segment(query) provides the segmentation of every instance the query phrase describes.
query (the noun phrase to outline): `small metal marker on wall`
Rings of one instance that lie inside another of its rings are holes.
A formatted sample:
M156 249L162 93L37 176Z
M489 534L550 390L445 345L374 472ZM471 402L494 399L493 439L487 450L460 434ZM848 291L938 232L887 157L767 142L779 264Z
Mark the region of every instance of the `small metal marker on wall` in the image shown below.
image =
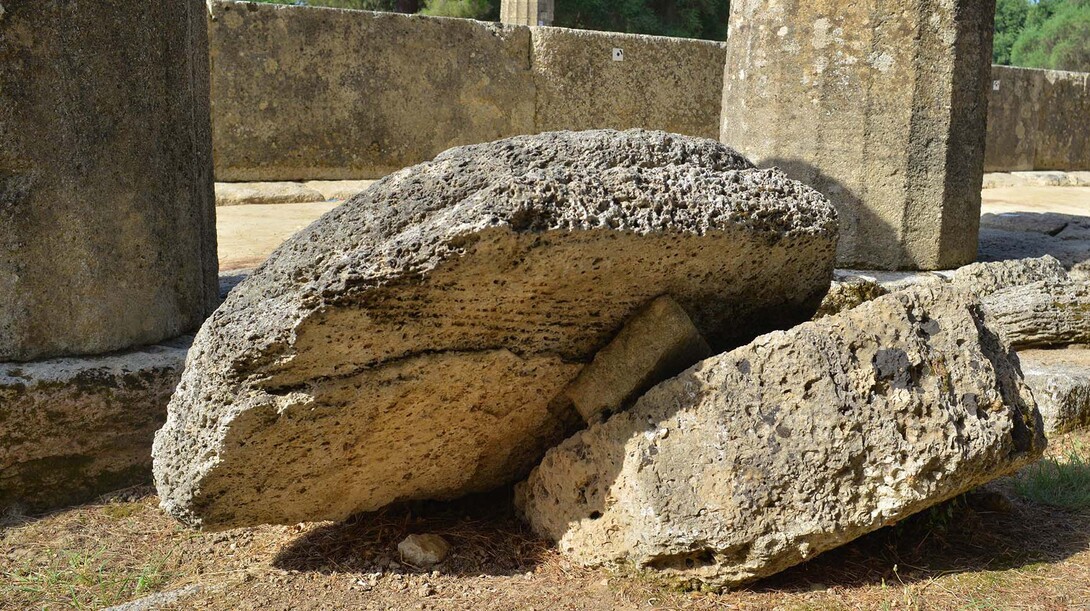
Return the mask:
M613 61L618 62L624 61L624 50L621 48L613 48L612 53L612 57Z

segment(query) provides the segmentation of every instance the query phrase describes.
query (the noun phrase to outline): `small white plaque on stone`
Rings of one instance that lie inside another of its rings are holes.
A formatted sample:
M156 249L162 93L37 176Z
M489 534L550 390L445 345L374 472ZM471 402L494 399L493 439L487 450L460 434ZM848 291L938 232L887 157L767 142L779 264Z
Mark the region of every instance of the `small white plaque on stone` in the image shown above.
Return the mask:
M613 48L612 55L612 59L617 62L624 61L624 52L622 48Z
M994 80L992 86L992 90L995 91L999 91L1000 87L1000 80Z

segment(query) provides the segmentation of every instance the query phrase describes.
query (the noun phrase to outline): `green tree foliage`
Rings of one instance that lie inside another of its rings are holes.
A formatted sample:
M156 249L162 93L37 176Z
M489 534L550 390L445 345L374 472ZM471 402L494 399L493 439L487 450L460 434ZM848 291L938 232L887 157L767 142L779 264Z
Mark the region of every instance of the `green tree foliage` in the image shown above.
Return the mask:
M1075 71L1090 71L1090 0L1053 0L1040 2L1030 9L1025 28L1011 47L1010 58L1013 64L1022 66Z
M425 7L419 13L426 15L465 18L484 20L499 20L499 0L426 0Z
M1025 25L1030 9L1029 0L998 0L996 7L993 49L993 63L1008 66L1011 62L1011 49Z
M250 0L253 1L267 3L318 6L376 11L385 11L416 12L420 2L413 2L411 7L398 7L398 0ZM403 8L408 8L408 10L400 10Z
M725 40L730 0L555 0L555 25L564 27L721 40Z

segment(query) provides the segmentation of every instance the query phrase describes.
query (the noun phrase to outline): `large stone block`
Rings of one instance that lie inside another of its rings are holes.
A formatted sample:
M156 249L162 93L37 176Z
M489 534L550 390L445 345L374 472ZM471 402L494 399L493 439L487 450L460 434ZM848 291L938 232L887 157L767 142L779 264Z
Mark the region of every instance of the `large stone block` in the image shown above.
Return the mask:
M1047 170L1090 170L1090 133L1085 128L1086 117L1090 115L1090 74L1005 66L992 66L992 84L989 98L985 171Z
M1046 280L999 290L983 298L983 302L1004 340L1016 348L1049 347L1073 344L1090 344L1090 284L1065 278Z
M1041 120L1041 100L1044 83L1044 71L1005 66L992 66L992 82L989 92L985 165L985 172L1035 170L1038 127Z
M443 19L387 13L216 1L209 27L212 51L212 88L217 180L234 181L377 178L430 158L449 147L533 132L535 108L529 54L529 29L460 19Z
M40 2L36 0L5 0L0 27L0 297L0 361L20 361L64 355L100 353L160 341L195 329L217 302L215 228L211 170L206 9L200 0L164 0L135 6L125 2Z
M1015 470L1040 456L1045 445L1040 416L1012 355L992 330L975 296L936 285L909 289L876 299L848 312L759 337L747 346L711 358L650 390L629 410L573 436L549 453L516 493L518 505L536 531L558 543L561 551L580 563L650 571L675 581L724 587L739 585L777 572Z
M0 511L13 506L23 510L36 511L89 500L104 492L151 480L151 445L155 431L165 422L167 404L181 376L191 338L183 337L160 345L105 356L61 358L28 363L0 363Z
M842 222L838 258L841 267L893 269L948 269L971 262L976 258L994 0L942 0L938 2L871 0L863 2L737 0L731 3L720 138L762 167L774 166L825 194L836 205Z
M608 128L618 129L645 128L716 139L719 129L725 44L717 42L556 28L532 28L532 63L537 91L536 131L573 130Z
M580 419L556 398L635 313L659 296L671 296L713 348L722 349L750 340L755 334L805 320L814 312L830 281L835 249L836 213L820 194L771 170L759 170L719 142L651 131L602 131L546 133L453 149L428 162L389 176L296 235L231 294L200 331L154 451L156 480L165 510L190 524L217 528L256 523L340 518L401 500L453 498L518 480Z
M1026 383L1031 388L1043 418L1046 433L1064 433L1083 427L1090 426L1090 349L1086 346L1073 346L1068 348L1045 350L1020 350L1018 355Z

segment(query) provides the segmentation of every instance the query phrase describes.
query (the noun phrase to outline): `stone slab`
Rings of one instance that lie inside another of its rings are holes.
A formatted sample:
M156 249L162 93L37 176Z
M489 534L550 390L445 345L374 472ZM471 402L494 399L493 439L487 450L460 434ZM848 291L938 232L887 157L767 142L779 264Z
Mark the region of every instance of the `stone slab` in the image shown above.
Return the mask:
M672 377L711 354L711 350L684 309L671 298L664 296L654 300L630 319L612 341L595 355L593 361L586 366L563 393L587 423L597 422L623 409L657 383Z
M217 182L215 186L216 206L256 205L308 203L326 201L326 197L320 192L301 183L295 182L251 182L231 183Z
M647 392L632 408L577 434L548 452L539 467L516 490L516 503L536 532L558 543L561 552L579 564L642 572L689 587L734 587L770 575L1016 470L1038 458L1046 447L1041 418L1013 356L990 327L974 295L939 286L917 287L884 296L845 313L759 337L748 345L706 360Z
M341 518L397 501L454 498L517 481L579 421L578 414L555 399L639 309L664 294L680 304L713 349L726 349L765 331L809 319L829 285L835 248L835 212L822 195L771 170L759 170L718 141L655 132L599 130L540 134L453 149L426 163L393 174L296 235L235 289L198 335L187 369L155 446L156 480L164 509L188 524L212 529L259 523Z
M167 404L181 376L191 337L183 337L164 344L103 356L63 358L23 363L0 363L0 510L10 507L35 512L90 500L105 492L151 481L151 445L155 431L165 422Z
M305 183L306 187L320 192L326 201L346 201L369 188L377 181L371 180L343 180L339 181L309 181Z

